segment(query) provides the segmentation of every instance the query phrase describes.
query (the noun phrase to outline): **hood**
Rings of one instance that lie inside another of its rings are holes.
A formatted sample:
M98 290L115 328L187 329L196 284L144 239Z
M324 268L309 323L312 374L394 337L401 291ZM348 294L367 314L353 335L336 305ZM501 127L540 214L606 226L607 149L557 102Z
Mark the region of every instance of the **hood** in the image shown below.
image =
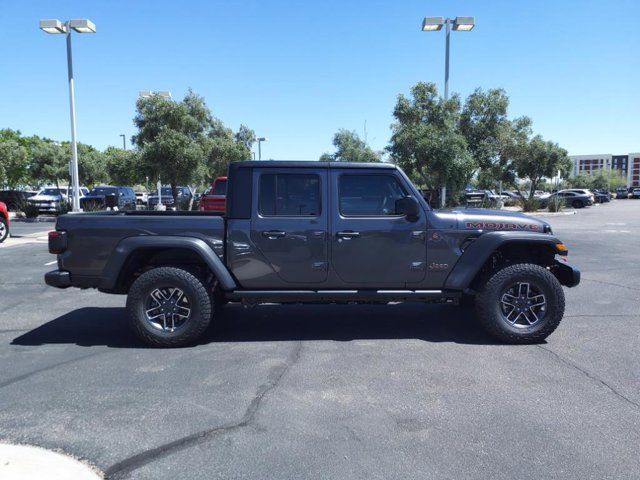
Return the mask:
M516 212L500 210L478 209L457 209L448 211L443 210L435 212L435 216L446 224L450 224L449 228L456 228L462 230L491 231L513 231L543 233L551 233L551 228L548 223L520 212Z
M29 197L28 200L41 201L58 201L60 200L64 197L60 195L34 195L36 196Z

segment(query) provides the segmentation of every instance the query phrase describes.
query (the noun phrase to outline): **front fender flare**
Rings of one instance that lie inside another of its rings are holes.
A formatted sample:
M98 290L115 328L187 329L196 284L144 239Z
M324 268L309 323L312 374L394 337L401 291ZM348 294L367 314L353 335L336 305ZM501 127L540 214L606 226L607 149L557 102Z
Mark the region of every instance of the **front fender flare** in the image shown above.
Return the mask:
M455 290L463 290L469 287L474 278L492 254L500 247L509 244L522 244L541 245L550 246L555 252L557 243L561 243L557 237L549 234L526 232L494 231L482 234L471 243L460 257L447 277L444 288Z
M140 235L125 238L121 240L111 254L104 268L99 289L110 290L115 288L120 273L126 261L133 252L142 248L185 248L194 251L212 271L223 290L230 291L236 289L236 283L227 268L211 247L201 239L193 237L179 236L171 236Z

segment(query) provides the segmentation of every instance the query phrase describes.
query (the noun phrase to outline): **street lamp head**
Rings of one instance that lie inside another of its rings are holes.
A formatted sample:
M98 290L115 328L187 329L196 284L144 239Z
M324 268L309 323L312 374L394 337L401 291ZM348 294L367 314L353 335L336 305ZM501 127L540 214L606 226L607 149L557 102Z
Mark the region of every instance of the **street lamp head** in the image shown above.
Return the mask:
M459 16L454 19L453 25L453 30L458 31L469 31L473 29L475 25L474 17L469 17L467 16L463 17Z
M270 140L266 137L261 137L257 139L260 142L266 141Z
M422 25L422 31L436 31L441 30L444 23L444 17L424 17Z
M46 20L40 20L39 24L39 28L45 32L49 34L59 34L66 33L66 29L64 25L59 20L55 19L50 19Z
M94 23L87 19L76 19L74 20L70 20L69 25L70 28L79 33L96 33L96 28Z

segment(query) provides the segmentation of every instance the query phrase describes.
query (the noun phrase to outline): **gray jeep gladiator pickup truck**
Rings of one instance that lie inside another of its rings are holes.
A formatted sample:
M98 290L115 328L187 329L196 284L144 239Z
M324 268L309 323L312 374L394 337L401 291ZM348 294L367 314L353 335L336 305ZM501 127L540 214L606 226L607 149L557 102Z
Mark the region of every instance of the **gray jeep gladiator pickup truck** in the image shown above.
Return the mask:
M265 303L382 303L407 301L464 303L473 298L479 322L494 336L509 343L527 343L543 341L558 325L564 313L565 300L561 285L572 287L579 283L580 273L566 262L567 249L544 221L517 213L486 210L434 211L402 171L393 165L308 162L233 162L229 169L226 213L204 212L109 212L70 214L57 218L56 230L49 233L49 251L57 255L58 268L44 275L47 285L58 287L96 288L105 293L126 294L131 327L143 341L154 346L176 347L194 343L207 328L215 314L226 302L241 302L246 305Z

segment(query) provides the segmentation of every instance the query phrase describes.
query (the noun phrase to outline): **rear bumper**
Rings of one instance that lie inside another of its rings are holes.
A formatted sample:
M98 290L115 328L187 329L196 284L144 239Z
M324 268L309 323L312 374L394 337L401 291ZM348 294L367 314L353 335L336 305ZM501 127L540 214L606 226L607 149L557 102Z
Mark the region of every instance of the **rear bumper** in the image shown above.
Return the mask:
M45 283L50 286L58 288L67 288L71 286L71 280L70 273L65 271L56 270L45 273Z
M561 284L567 287L575 287L580 283L581 275L579 270L573 266L565 262L556 260L555 265L551 267L551 270Z

